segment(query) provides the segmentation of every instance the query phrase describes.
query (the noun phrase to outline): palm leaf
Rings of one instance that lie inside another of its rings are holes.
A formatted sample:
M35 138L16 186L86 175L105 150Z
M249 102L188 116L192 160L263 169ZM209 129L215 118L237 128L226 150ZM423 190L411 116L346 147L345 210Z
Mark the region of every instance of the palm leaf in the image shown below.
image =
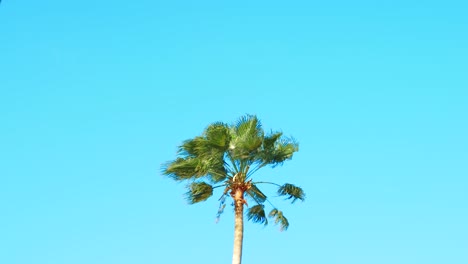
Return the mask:
M213 187L210 185L204 182L195 182L188 186L188 190L186 194L186 197L189 203L192 204L204 201L211 197L213 193Z
M223 181L227 178L228 171L226 169L224 165L225 163L222 157L220 157L216 159L212 159L209 167L207 171L211 181L215 183Z
M248 115L241 117L231 130L232 139L230 143L230 150L231 156L237 159L248 160L252 160L261 145L263 140L264 134L261 124L257 117L252 115Z
M299 150L299 146L297 142L293 139L285 138L281 138L281 139L277 141L275 145L275 149L273 150L271 158L272 158L272 162L270 162L274 165L282 164L284 161L292 158L293 154Z
M172 178L179 181L202 177L209 176L212 182L219 182L225 180L227 176L227 172L224 164L223 153L212 153L212 156L189 156L185 158L178 158L174 161L167 163L163 166L163 174Z
M180 146L179 147L178 153L180 156L187 157L194 157L199 156L201 143L202 145L204 141L204 139L203 138L198 136L192 139L187 140L183 141L182 145Z
M247 216L249 221L250 220L254 222L254 223L258 223L262 224L267 225L268 222L266 216L264 209L264 206L260 204L258 204L248 209Z
M205 129L204 135L207 142L210 146L211 147L216 148L224 152L229 147L229 143L231 139L229 128L226 124L222 123L213 123Z
M274 218L275 224L280 224L280 231L283 231L288 229L289 225L289 223L287 219L283 214L282 211L280 211L275 208L269 213L269 217Z
M282 132L271 132L270 134L265 136L263 142L263 148L267 150L271 150L274 149L275 143L276 143L278 139L280 139L283 134Z
M179 181L198 177L197 168L199 162L196 158L188 158L186 159L182 158L178 158L174 161L170 162L163 165L163 174L172 178Z
M283 196L289 196L285 199L292 199L291 203L292 202L293 203L298 199L302 201L305 199L305 194L303 190L301 188L291 184L287 183L283 185L278 189L278 195Z
M223 213L226 206L226 198L228 195L227 193L223 193L223 194L220 199L219 198L220 203L217 214L216 221L217 222L218 222L220 218Z
M261 123L259 119L254 115L247 115L240 117L234 128L237 136L263 136L263 131Z
M262 148L258 155L258 159L262 167L266 165L271 165L274 167L282 164L286 160L291 159L294 153L298 151L299 144L292 138L283 138L281 132L276 132L264 138Z
M262 193L255 184L251 184L250 188L246 191L247 195L251 197L253 199L258 203L263 203L266 201L267 197L263 192Z

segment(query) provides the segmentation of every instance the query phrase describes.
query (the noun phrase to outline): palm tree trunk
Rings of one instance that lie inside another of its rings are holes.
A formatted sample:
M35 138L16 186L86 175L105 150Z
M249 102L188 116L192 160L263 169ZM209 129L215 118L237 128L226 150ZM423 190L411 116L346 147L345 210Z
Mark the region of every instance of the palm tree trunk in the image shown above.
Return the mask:
M237 189L234 194L235 208L235 217L234 240L234 244L233 253L232 264L241 264L242 253L243 235L243 219L244 191L240 189Z

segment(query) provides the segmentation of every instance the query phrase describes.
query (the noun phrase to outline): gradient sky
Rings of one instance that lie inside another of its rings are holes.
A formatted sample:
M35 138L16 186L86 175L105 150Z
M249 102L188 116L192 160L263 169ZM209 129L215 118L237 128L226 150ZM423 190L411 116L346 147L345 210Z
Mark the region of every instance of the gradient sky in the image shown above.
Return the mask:
M257 175L258 179L299 184L307 191L307 201L291 205L273 195L271 200L285 212L291 223L289 231L279 232L277 226L246 223L243 263L390 264L467 264L468 259L468 5L466 1L156 1L58 1L22 1L2 0L0 11L0 264L92 264L231 263L234 213L228 208L219 223L215 223L218 194L204 204L188 205L183 198L184 186L160 175L160 164L175 158L176 147L184 140L199 135L207 124L216 121L232 122L245 113L255 114L261 119L266 130L280 130L300 141L300 150L291 161L274 170L266 169Z

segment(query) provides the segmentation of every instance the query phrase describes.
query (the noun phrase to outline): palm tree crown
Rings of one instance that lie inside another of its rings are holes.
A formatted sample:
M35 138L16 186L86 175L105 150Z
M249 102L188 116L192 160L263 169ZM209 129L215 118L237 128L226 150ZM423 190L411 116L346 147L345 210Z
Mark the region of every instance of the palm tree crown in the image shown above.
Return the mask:
M243 207L246 202L244 198L249 197L256 203L247 210L247 220L267 225L268 221L264 208L267 196L256 186L263 183L276 185L278 189L277 194L293 201L305 199L305 194L301 188L288 183L281 185L269 182L254 182L251 176L260 169L266 166L275 167L292 158L293 154L298 151L298 144L293 138L285 138L281 132L265 133L258 118L252 115L245 115L232 125L219 122L210 124L201 135L183 142L178 151L176 160L166 163L163 167L163 173L177 181L190 181L186 197L189 203L196 203L204 201L211 197L215 188L225 188L220 199L221 203L218 216L223 212L226 198L230 196L234 201L235 213L243 227ZM280 225L280 230L288 229L289 223L281 210L273 208L267 216L273 218L275 223ZM242 244L242 228L239 241Z

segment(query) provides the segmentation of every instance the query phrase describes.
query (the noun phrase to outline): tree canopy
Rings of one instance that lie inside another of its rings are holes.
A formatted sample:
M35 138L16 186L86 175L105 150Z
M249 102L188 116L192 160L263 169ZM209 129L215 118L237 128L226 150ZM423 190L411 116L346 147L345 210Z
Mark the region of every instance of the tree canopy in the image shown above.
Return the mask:
M300 149L297 141L290 137L285 137L282 132L274 131L267 133L263 130L260 120L255 115L244 115L236 122L230 125L222 122L215 122L206 127L201 135L185 141L179 146L176 159L163 165L163 174L177 181L185 181L189 182L186 195L188 202L192 204L204 201L213 196L213 190L220 187L224 189L220 199L219 217L225 206L225 200L229 195L234 198L234 194L237 189L256 203L247 210L247 218L253 222L264 224L268 223L267 217L273 218L275 223L280 225L281 230L288 229L289 223L282 211L274 207L267 216L264 209L267 197L257 186L261 184L275 184L278 188L277 195L290 199L292 203L298 200L304 201L305 197L304 191L299 187L289 183L281 185L270 182L254 182L251 176L260 169L266 166L275 167L292 158L294 153Z

